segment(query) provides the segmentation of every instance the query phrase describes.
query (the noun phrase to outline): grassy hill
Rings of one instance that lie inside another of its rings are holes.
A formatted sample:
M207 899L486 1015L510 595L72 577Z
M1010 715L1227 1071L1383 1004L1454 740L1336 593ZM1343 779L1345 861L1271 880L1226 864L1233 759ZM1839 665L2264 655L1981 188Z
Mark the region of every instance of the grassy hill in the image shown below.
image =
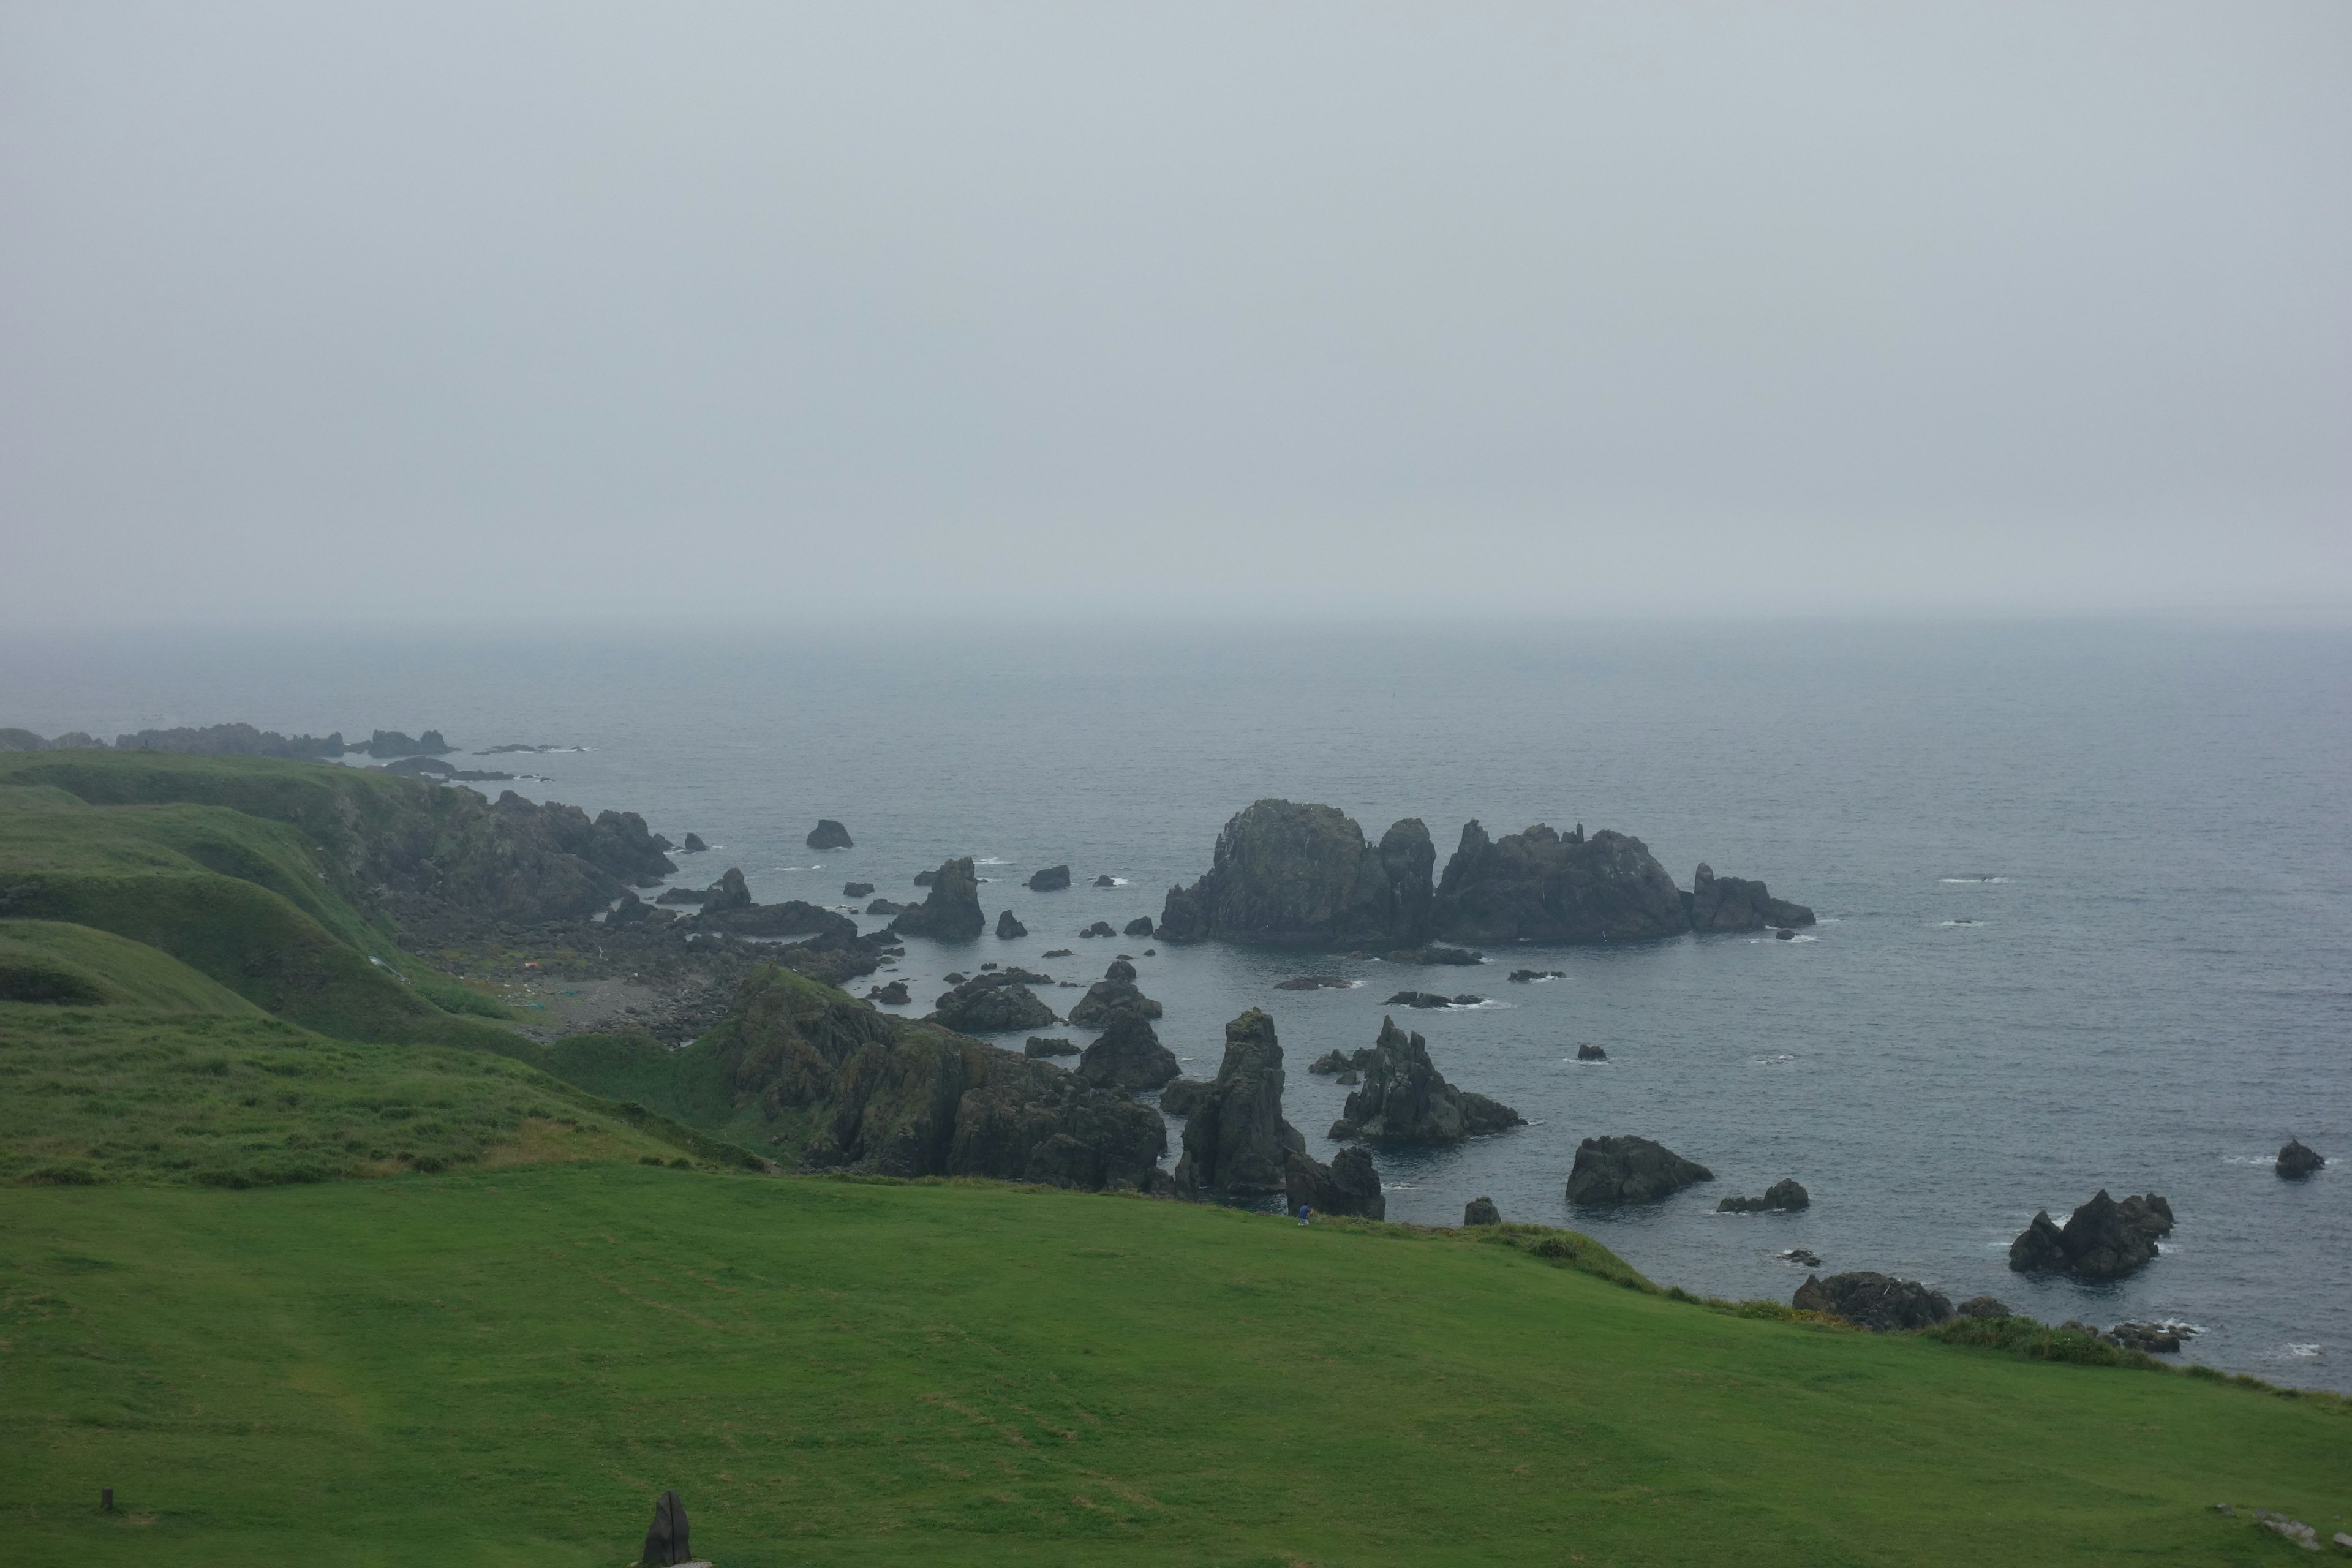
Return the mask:
M656 1492L681 1489L701 1552L728 1568L789 1563L2265 1563L2292 1549L2210 1505L2279 1507L2329 1530L2352 1527L2352 1419L2342 1405L2160 1373L2052 1364L1935 1342L1715 1313L1465 1234L1291 1223L1210 1207L1002 1187L727 1177L604 1163L227 1194L184 1189L19 1190L5 1207L0 1287L11 1418L0 1438L0 1552L79 1563L620 1564L631 1556ZM121 1512L95 1512L101 1485L116 1487Z

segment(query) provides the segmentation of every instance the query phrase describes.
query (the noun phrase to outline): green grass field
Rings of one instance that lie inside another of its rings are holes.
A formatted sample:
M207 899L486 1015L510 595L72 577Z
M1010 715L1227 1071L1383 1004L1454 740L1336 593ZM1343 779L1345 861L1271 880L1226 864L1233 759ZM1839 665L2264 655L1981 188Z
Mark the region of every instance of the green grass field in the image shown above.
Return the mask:
M189 1188L15 1189L5 1202L0 1547L10 1560L110 1563L619 1564L630 1559L656 1491L681 1489L702 1552L726 1568L777 1563L1986 1563L2273 1562L2293 1549L2210 1509L2217 1500L2285 1509L2332 1531L2352 1501L2352 1420L2342 1405L2151 1372L2085 1367L1709 1311L1457 1234L1289 1223L1217 1208L1006 1188L714 1175L604 1163L219 1194Z

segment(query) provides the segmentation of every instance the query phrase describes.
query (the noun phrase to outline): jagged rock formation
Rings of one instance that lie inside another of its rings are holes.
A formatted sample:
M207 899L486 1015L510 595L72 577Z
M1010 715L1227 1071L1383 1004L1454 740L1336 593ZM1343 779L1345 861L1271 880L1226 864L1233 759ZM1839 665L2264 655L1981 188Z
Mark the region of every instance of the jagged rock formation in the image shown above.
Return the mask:
M1443 1143L1524 1124L1517 1111L1485 1096L1458 1089L1444 1079L1433 1064L1423 1036L1400 1030L1391 1018L1385 1018L1375 1044L1360 1066L1365 1080L1347 1100L1342 1115L1327 1135L1336 1142L1360 1138L1403 1142Z
M1051 1007L1032 993L1022 980L1026 972L1015 971L982 974L961 983L937 998L929 1021L965 1033L995 1033L1044 1026L1058 1021Z
M1309 1073L1329 1075L1360 1068L1370 1058L1372 1053L1371 1047L1363 1047L1353 1053L1343 1053L1335 1047L1308 1065Z
M1117 1011L1134 1011L1150 1019L1163 1016L1162 1004L1143 994L1135 984L1137 973L1132 963L1121 958L1107 966L1104 978L1092 985L1083 998L1070 1008L1069 1023L1081 1027L1103 1027Z
M1579 1148L1565 1193L1570 1204L1597 1206L1655 1200L1714 1177L1708 1168L1681 1157L1651 1140L1629 1135L1583 1139Z
M917 879L930 889L921 904L907 909L893 922L892 930L901 935L915 935L951 941L976 938L986 929L986 920L978 901L978 881L971 857L947 859L937 870Z
M1368 1152L1358 1146L1340 1151L1328 1167L1302 1152L1291 1151L1285 1163L1286 1205L1294 1212L1304 1205L1315 1213L1377 1219L1385 1218L1385 1200L1376 1168Z
M2283 1178L2298 1179L2309 1176L2324 1167L2326 1162L2323 1156L2292 1138L2279 1152L2274 1167L2277 1174Z
M697 833L688 832L685 837L681 851L685 853L698 853L708 851L709 846Z
M241 755L305 759L340 756L355 748L347 746L340 731L322 738L305 734L289 737L239 722L197 728L153 729L117 736L114 746L121 750L147 750L187 754ZM25 749L64 749L60 743L72 737L59 737L58 742Z
M1001 910L994 932L1000 940L1012 940L1025 937L1028 930L1013 913L1010 908Z
M814 1112L816 1128L801 1157L809 1169L844 1169L899 1176L970 1175L1088 1188L1161 1185L1157 1162L1166 1148L1165 1122L1152 1109L1088 1085L1059 1068L973 1040L943 1028L881 1014L839 993L768 965L747 977L727 1018L692 1048L736 1106L775 1121L792 1111Z
M1719 1201L1717 1212L1742 1213L1792 1212L1808 1208L1811 1197L1805 1188L1791 1177L1774 1184L1760 1197L1727 1196Z
M1272 1019L1254 1007L1227 1024L1225 1050L1215 1079L1185 1125L1182 1141L1184 1152L1175 1173L1177 1190L1187 1194L1206 1189L1230 1193L1284 1191L1287 1154L1305 1151L1304 1137L1283 1119L1281 1102L1285 1080L1281 1051Z
M1577 1048L1576 1058L1579 1062L1603 1061L1609 1059L1605 1048L1591 1043L1580 1043Z
M1177 1078L1181 1068L1174 1055L1160 1043L1148 1018L1136 1009L1121 1007L1106 1018L1101 1035L1085 1050L1076 1072L1083 1079L1102 1088L1130 1090L1158 1089Z
M1161 1088L1159 1104L1162 1112L1180 1117L1189 1117L1196 1112L1213 1086L1210 1081L1179 1077L1171 1080Z
M1433 932L1453 941L1475 942L1528 941L1562 943L1639 940L1676 934L1687 928L1680 891L1640 839L1604 829L1586 838L1580 830L1565 837L1541 824L1493 841L1475 819L1465 826L1436 890L1432 920Z
M620 926L650 922L656 919L655 907L641 900L633 889L623 889L619 901L604 917L607 926ZM662 911L659 918L666 920L674 918L667 911Z
M1815 923L1815 915L1810 908L1770 897L1764 882L1737 878L1719 878L1703 862L1696 868L1692 891L1685 900L1690 928L1700 932L1751 931L1771 926L1785 928Z
M1032 874L1025 885L1033 890L1056 890L1067 889L1071 881L1069 867L1066 864L1043 868Z
M704 896L699 922L703 927L745 936L813 935L834 938L843 943L853 942L860 935L856 922L836 911L794 900L773 905L754 904L740 869L731 867Z
M1800 1310L1832 1313L1859 1326L1881 1332L1924 1328L1954 1316L1949 1299L1917 1281L1906 1281L1872 1271L1853 1271L1822 1279L1811 1275L1792 1297L1792 1305Z
M2169 1204L2157 1194L2130 1196L2117 1203L2103 1188L2089 1201L2076 1209L2062 1229L2044 1209L2011 1244L2008 1266L2017 1272L2057 1272L2092 1282L2115 1279L2138 1268L2158 1255L2158 1238L2171 1232L2175 1222Z
M1157 931L1165 941L1186 942L1211 938L1322 945L1355 942L1399 947L1418 946L1425 931L1434 852L1426 827L1417 819L1400 820L1373 847L1354 821L1333 807L1265 798L1234 816L1218 837L1211 870L1191 888L1171 888Z
M816 826L806 837L805 843L811 849L824 850L853 847L854 843L845 825L832 819L820 819Z

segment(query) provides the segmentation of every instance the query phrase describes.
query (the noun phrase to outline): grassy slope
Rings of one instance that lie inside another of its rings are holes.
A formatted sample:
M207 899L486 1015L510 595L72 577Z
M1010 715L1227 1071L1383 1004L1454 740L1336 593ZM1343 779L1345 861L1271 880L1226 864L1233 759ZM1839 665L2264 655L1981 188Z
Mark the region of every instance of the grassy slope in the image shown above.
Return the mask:
M512 1052L521 1045L508 1030L450 1013L397 977L411 971L389 939L336 892L322 861L293 827L219 806L191 805L93 806L58 788L0 786L0 886L11 894L10 909L108 931L167 953L270 1012L341 1038L451 1044Z
M168 1013L259 1018L262 1010L232 991L154 948L88 927L44 921L0 921L0 973L64 977L73 992L96 1005L129 1005ZM0 998L13 997L14 988L0 984Z
M618 1564L632 1553L654 1493L681 1488L702 1553L731 1568L770 1563L2252 1563L2279 1560L2285 1544L2210 1511L2216 1500L2278 1507L2334 1531L2352 1493L2352 1420L2341 1406L2150 1373L2050 1365L1929 1342L1733 1318L1627 1289L1471 1238L1295 1225L1213 1208L1001 1188L759 1180L601 1164L227 1194L167 1189L19 1190L0 1211L0 1328L12 1420L0 1429L0 1553L40 1561ZM102 1519L93 1499L110 1483L126 1513Z

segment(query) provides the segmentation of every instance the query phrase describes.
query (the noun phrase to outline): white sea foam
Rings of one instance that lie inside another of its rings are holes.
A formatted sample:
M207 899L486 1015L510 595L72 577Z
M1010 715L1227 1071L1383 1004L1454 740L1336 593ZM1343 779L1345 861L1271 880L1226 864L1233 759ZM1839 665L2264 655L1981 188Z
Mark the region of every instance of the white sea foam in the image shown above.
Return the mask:
M1992 922L1972 919L1957 919L1937 922L1940 928L1973 927L1987 927Z
M1004 858L992 857L979 858L974 863L978 866L1008 866L1015 863Z
M2309 1358L2321 1356L2325 1353L2322 1346L2316 1343L2290 1343L2285 1348L2289 1355L2300 1358Z
M1984 885L2007 883L2011 879L2000 876L1978 876L1974 877L1946 877L1939 879L1942 883L1953 885Z
M1133 885L1129 879L1122 878L1114 877L1111 883L1115 887L1126 887Z
M1448 1003L1446 1011L1465 1011L1511 1008L1514 1005L1498 999L1487 998L1474 1004L1465 1004Z
M824 868L821 863L805 867L794 866L779 866L771 868L772 870L784 872L798 872L820 870Z
M1769 1055L1757 1057L1750 1058L1751 1064L1762 1067L1775 1067L1791 1065L1797 1058L1790 1053L1775 1053Z

